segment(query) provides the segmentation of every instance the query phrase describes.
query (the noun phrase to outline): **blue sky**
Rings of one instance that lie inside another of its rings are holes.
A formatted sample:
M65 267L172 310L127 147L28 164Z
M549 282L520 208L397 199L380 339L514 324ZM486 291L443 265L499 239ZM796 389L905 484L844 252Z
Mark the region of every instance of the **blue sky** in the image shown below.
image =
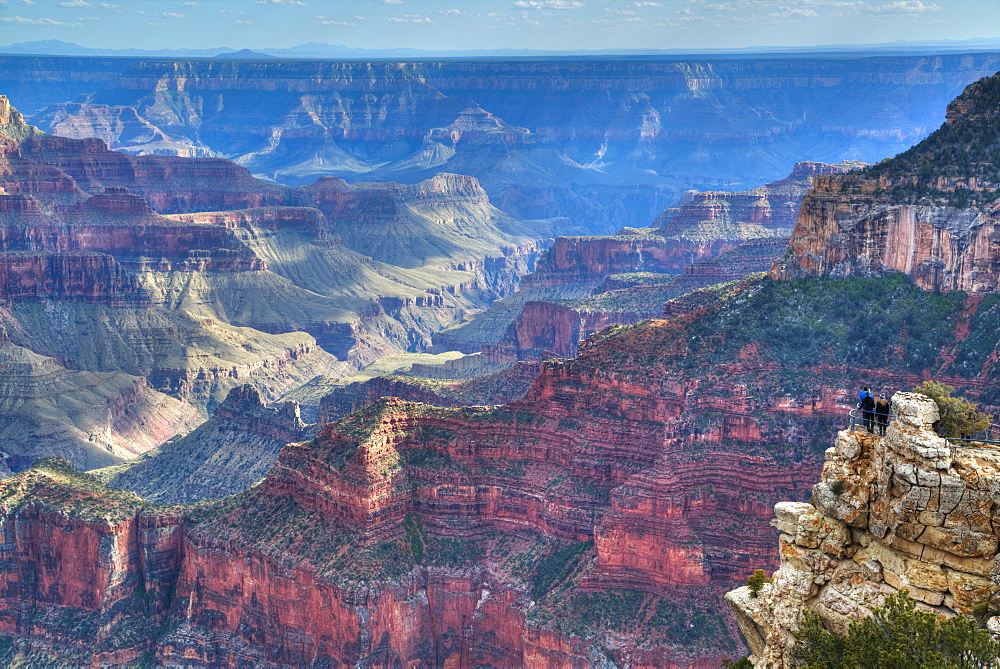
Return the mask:
M959 39L1000 36L1000 2L993 0L0 0L0 45L53 38L99 48L278 48L313 42L368 48L474 49L487 48L584 49L681 49L876 43L900 40Z

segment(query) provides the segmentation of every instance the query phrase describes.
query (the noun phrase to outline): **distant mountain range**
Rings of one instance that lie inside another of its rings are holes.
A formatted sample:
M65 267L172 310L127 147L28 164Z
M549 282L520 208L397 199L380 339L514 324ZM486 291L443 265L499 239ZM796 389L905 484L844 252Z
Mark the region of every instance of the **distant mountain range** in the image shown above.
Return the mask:
M171 58L216 57L251 59L278 57L292 59L313 58L360 59L381 58L430 58L453 57L460 58L610 56L627 56L729 55L736 56L766 53L787 53L792 54L836 52L841 53L876 51L880 53L942 52L1000 50L1000 36L962 40L897 41L890 43L859 45L826 45L803 47L775 46L756 46L737 49L658 50L654 49L580 50L484 49L474 50L430 50L406 48L388 49L368 49L311 42L289 48L234 49L229 47L202 49L116 49L94 48L57 40L47 40L23 42L0 47L0 53L15 54L86 56L157 57Z

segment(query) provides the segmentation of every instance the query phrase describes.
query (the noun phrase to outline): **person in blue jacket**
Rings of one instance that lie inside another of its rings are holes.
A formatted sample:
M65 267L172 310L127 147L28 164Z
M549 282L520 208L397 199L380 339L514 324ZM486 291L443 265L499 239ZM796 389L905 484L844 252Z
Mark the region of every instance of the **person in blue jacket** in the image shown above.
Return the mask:
M875 426L875 413L876 405L874 397L869 388L866 386L859 393L859 397L860 401L857 407L861 409L865 426L868 432L872 433Z

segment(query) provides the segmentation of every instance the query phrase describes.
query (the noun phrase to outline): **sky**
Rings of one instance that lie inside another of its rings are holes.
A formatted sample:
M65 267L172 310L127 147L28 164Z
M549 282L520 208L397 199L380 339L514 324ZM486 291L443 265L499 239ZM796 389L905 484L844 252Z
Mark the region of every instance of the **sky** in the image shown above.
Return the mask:
M0 44L55 39L96 48L285 48L311 42L377 49L405 47L438 50L499 49L700 49L881 43L902 40L957 40L1000 36L1000 2L993 0L106 0L0 0Z

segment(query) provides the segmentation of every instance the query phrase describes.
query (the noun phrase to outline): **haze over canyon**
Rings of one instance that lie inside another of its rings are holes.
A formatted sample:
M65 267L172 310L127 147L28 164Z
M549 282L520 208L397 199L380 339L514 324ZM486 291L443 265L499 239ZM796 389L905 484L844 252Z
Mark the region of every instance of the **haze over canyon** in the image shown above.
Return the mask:
M966 456L932 432L936 407L903 393L888 437L842 432L862 384L893 393L934 377L994 414L1000 407L1000 251L997 234L1000 175L1000 51L955 54L377 60L361 61L0 55L0 287L0 663L120 666L610 666L713 667L751 652L757 667L793 666L792 631L807 607L841 628L904 586L943 616L965 615L998 592L995 530L972 509L995 516L991 484L999 465L988 451ZM760 600L739 588L754 569L782 570ZM944 487L965 501L940 509Z

